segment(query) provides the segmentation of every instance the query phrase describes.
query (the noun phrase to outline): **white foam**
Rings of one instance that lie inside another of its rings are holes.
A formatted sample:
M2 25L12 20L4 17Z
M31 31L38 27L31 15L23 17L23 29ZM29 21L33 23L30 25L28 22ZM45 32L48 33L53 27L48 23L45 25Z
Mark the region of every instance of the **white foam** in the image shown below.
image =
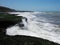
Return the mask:
M60 35L59 29L60 31L60 28L58 28L58 25L53 25L55 24L48 23L48 19L46 20L45 18L41 17L39 18L34 15L39 13L33 12L35 13L26 12L24 13L18 13L20 14L16 16L22 16L27 18L28 20L28 30L25 30L21 29L17 26L16 25L12 27L6 29L7 31L7 33L6 34L11 36L20 35L24 35L37 37L49 40L60 44L60 37L59 33ZM37 22L37 20L40 20L42 22ZM24 23L26 24L25 21ZM57 31L59 32L54 32ZM46 23L46 21L47 21L47 22Z

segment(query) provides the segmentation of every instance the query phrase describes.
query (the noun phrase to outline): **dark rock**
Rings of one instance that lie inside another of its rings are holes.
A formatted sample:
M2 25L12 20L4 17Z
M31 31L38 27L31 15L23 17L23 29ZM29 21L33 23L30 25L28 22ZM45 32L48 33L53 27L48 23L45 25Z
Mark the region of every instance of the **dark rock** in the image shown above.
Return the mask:
M17 24L18 22L22 22L22 18L24 18L22 16L18 16L11 14L0 14L0 28L6 28L13 25Z

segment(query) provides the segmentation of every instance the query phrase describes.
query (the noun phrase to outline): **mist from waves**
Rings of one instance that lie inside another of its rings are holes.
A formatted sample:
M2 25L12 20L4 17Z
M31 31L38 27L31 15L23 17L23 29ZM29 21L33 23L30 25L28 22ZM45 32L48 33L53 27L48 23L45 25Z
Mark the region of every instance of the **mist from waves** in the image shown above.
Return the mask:
M51 13L41 12L18 12L16 13L15 11L15 14L19 14L16 16L22 16L27 18L28 19L28 23L27 25L24 21L24 23L27 27L27 29L22 29L19 27L15 25L15 26L10 27L6 29L7 31L7 33L6 34L11 36L20 35L32 36L40 38L47 39L47 40L55 42L60 44L60 19L59 21L60 17L59 18L60 14L58 13L54 14L56 13L49 12ZM13 13L14 13L14 12L13 11Z

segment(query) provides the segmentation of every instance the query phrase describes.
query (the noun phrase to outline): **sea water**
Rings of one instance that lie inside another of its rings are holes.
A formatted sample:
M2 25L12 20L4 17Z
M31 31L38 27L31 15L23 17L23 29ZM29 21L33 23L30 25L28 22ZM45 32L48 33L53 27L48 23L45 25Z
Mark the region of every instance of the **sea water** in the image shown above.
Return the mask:
M28 24L25 23L23 19L23 21L26 26L27 26L27 29L21 29L20 27L16 26L16 25L6 29L6 34L11 36L20 35L31 36L39 38L47 39L47 40L55 42L60 44L60 12L12 12L9 14L14 14L12 13L17 14L19 14L16 16L22 16L27 18L27 20Z

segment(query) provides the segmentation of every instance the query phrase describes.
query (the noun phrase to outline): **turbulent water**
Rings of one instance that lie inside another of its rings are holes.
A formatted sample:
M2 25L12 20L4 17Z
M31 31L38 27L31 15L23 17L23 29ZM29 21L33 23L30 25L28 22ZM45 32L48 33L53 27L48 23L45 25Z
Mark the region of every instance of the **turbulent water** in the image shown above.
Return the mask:
M32 36L40 38L47 39L47 40L55 42L60 44L60 13L56 12L18 12L16 13L16 11L15 14L18 14L17 16L22 16L27 18L28 19L28 23L26 24L23 20L24 23L27 27L27 29L21 29L20 27L16 26L17 25L10 27L12 28L7 28L6 31L7 29L7 33L5 34L13 36L16 35L21 35ZM15 12L12 13L10 14L14 14L13 13Z

